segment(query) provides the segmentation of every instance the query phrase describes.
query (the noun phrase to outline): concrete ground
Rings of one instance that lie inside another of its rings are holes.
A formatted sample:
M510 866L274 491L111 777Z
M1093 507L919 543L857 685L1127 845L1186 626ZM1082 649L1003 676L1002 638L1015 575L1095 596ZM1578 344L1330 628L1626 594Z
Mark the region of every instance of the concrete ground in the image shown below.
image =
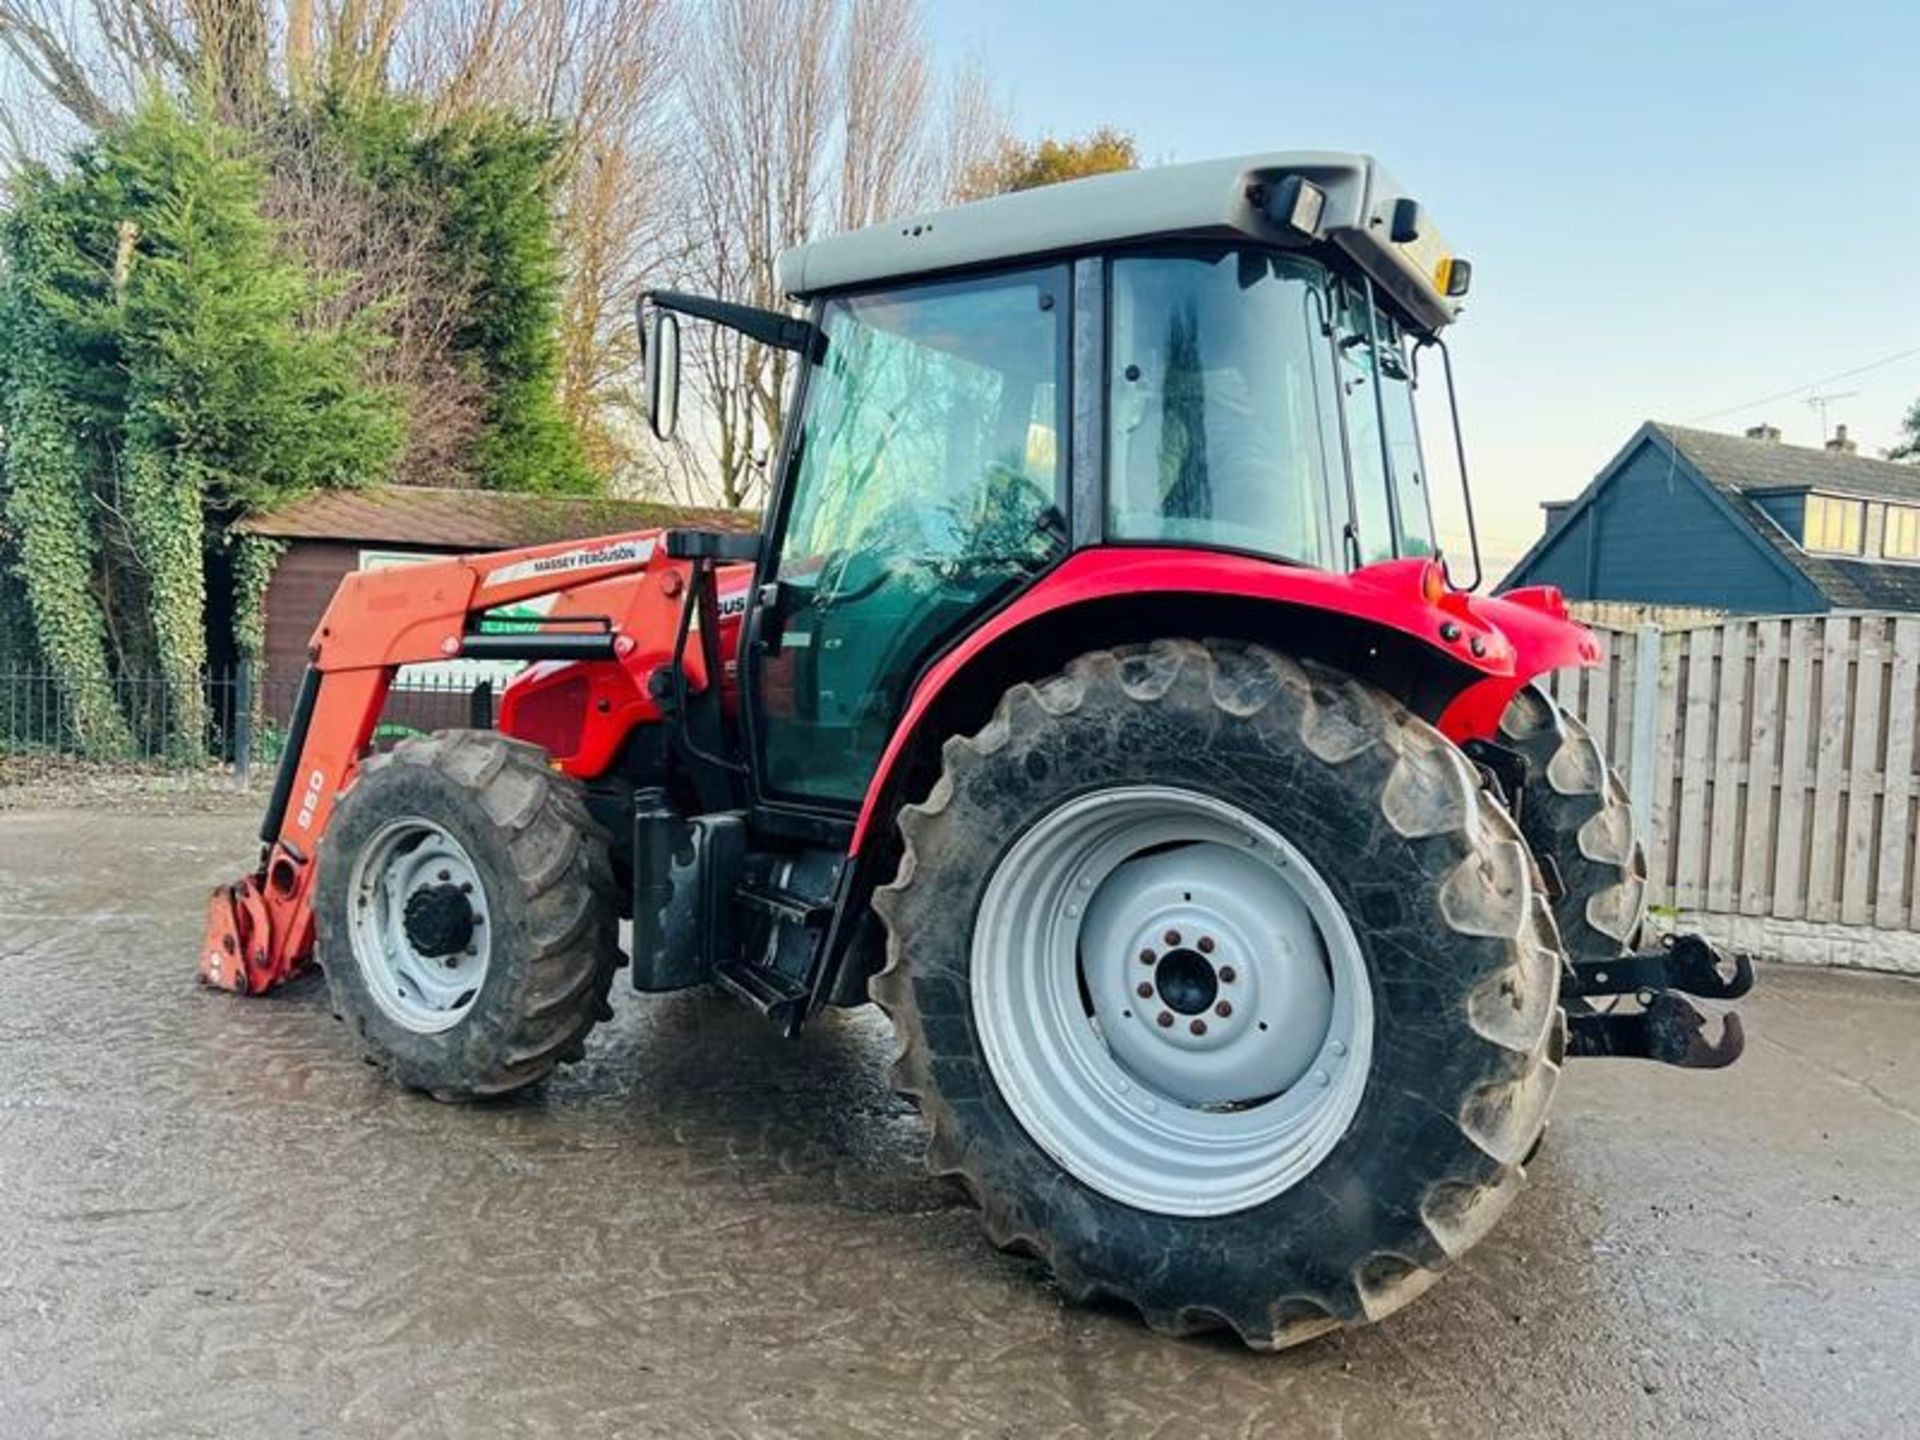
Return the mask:
M1735 1070L1702 1076L1609 1061L1574 1065L1530 1187L1500 1228L1437 1289L1385 1324L1275 1357L1152 1336L1128 1313L1065 1307L1033 1264L990 1251L957 1196L919 1171L920 1122L886 1090L887 1033L871 1013L830 1017L794 1044L719 998L621 996L583 1064L519 1102L454 1109L396 1090L357 1060L313 980L255 1002L200 990L191 980L204 891L248 860L251 815L0 813L0 1436L597 1435L1916 1435L1920 1418L1920 983L1855 975L1769 971L1747 1009L1752 1046Z

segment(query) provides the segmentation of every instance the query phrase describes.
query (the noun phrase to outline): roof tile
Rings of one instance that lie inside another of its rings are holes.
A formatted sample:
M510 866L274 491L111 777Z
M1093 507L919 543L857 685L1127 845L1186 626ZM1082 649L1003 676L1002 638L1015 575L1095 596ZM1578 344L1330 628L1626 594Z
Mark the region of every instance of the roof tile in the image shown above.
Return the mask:
M233 528L239 532L285 539L312 539L412 546L459 551L498 550L642 529L673 526L750 531L758 527L759 517L754 512L677 506L625 499L561 497L489 491L394 485L320 491L242 520Z

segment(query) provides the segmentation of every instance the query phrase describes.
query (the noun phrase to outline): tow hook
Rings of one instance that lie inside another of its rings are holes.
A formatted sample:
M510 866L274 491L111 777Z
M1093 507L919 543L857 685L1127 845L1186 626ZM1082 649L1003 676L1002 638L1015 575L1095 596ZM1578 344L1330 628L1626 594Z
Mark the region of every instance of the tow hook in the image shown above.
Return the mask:
M1744 1051L1744 1029L1737 1013L1723 1014L1719 1040L1706 1039L1709 1018L1687 996L1731 1001L1749 993L1755 980L1751 956L1738 952L1723 954L1698 935L1669 936L1654 950L1609 961L1574 964L1562 992L1577 1004L1569 1007L1569 1057L1643 1058L1683 1068L1716 1069L1731 1065ZM1597 1013L1584 1003L1589 997L1636 995L1642 1008L1628 1013Z

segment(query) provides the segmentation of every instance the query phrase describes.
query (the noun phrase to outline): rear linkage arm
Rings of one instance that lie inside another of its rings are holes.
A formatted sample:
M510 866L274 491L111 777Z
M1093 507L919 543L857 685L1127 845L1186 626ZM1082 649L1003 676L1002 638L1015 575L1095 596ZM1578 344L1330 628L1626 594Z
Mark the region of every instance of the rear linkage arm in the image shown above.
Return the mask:
M1593 996L1637 995L1643 1008L1631 1013L1598 1013L1583 1004L1569 1008L1569 1057L1644 1058L1683 1068L1716 1069L1732 1064L1744 1051L1744 1031L1738 1014L1725 1012L1719 1040L1710 1042L1703 1033L1709 1020L1686 996L1732 1001L1746 994L1755 982L1751 957L1738 951L1725 956L1701 936L1668 935L1657 949L1608 961L1572 963L1562 996L1581 1002Z

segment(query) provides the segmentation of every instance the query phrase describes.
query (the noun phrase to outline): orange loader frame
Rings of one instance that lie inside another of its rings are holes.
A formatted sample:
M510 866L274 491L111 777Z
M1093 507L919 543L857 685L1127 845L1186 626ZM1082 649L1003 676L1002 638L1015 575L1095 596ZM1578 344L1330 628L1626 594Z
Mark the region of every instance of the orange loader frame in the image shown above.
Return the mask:
M209 985L246 994L262 994L291 978L313 954L314 922L311 904L319 839L367 754L393 679L401 666L460 658L619 660L641 675L674 658L657 637L674 635L688 593L692 562L668 558L662 530L646 530L351 574L344 579L315 631L283 755L261 831L262 855L256 871L213 893L197 973ZM631 576L638 582L595 589L617 614L557 614L533 633L485 634L477 628L489 610ZM708 680L701 646L688 646L680 661L689 691L703 690Z

